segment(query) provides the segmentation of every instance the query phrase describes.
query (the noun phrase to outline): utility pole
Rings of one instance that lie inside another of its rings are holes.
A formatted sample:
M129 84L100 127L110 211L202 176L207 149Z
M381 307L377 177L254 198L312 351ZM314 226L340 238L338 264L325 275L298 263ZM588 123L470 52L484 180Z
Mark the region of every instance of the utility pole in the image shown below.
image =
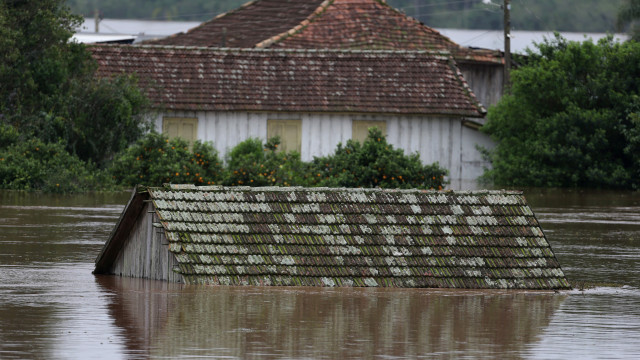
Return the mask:
M503 11L504 9L504 67L503 90L504 93L508 93L510 89L510 77L511 61L510 40L511 36L510 33L511 29L510 22L510 0L504 0Z
M95 29L95 33L99 33L99 29L100 17L98 8L96 7L94 11L94 17Z

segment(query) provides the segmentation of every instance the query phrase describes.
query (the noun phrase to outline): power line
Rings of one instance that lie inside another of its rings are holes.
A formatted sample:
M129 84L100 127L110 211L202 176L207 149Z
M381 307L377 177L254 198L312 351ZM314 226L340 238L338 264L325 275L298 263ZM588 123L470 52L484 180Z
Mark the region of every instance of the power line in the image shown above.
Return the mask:
M439 6L456 4L465 3L469 3L469 1L467 0L460 0L456 1L452 1L434 2L428 4L416 5L406 6L402 8L398 8L401 9L412 9L430 7L439 7ZM482 4L483 2L482 0L478 0L478 4Z
M474 8L470 9L451 10L436 12L422 13L414 14L414 17L430 16L437 15L459 13L477 11L484 11L494 13L502 13L502 11L499 11L486 8Z
M458 45L464 45L469 44L473 42L478 39L490 34L490 33L494 33L499 30L488 30L470 39L468 39Z
M225 11L219 12L187 13L179 13L161 16L136 18L135 20L165 21L168 19L173 19L198 18L207 17L212 18L236 10L236 8ZM461 13L471 11L485 11L496 12L490 10L487 8L466 8L462 9L454 9L428 13L420 12L414 14L413 17L428 15L436 15ZM406 13L409 10L419 8L433 8L451 4L466 3L469 1L461 0L455 1L446 1L437 3L425 4L416 6L412 6L400 8L392 8ZM277 23L283 20L275 18L277 19L265 19L252 21L252 23ZM269 10L281 11L283 12L289 9L289 7L273 7ZM478 4L482 4L482 0L478 0ZM309 11L310 15L313 11Z

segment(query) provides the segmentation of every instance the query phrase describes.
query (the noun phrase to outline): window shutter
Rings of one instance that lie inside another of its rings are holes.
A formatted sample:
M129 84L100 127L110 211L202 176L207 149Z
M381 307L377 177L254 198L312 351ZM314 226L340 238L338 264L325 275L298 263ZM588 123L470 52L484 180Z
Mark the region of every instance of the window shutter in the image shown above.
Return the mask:
M267 125L267 138L269 139L275 136L279 136L281 141L279 148L280 151L294 151L301 152L301 120L268 120Z
M197 139L197 132L198 118L180 118L164 117L163 120L163 133L171 138L179 137L192 143Z
M375 127L379 129L385 137L387 135L386 126L386 121L374 121L356 120L352 120L352 139L358 141L362 143L367 139L368 133L369 128Z

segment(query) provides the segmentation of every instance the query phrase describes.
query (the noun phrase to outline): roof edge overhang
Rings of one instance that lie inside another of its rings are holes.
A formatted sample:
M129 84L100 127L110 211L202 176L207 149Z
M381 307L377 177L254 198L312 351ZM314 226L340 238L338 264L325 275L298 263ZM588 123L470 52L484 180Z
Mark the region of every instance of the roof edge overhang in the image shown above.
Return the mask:
M335 111L301 110L271 109L266 109L262 110L258 109L215 109L205 108L183 107L171 107L158 105L157 109L163 112L214 112L227 113L231 112L236 113L251 113L262 114L266 113L281 114L286 114L290 115L297 114L332 115L367 116L375 116L373 115L385 116L429 117L452 118L458 118L465 122L474 123L480 126L484 125L484 114L480 113L472 115L468 114L464 114L427 112L422 113L416 112L392 112L360 111L356 110L352 111Z
M96 265L93 274L107 274L121 250L129 233L129 229L131 229L144 207L145 202L149 199L149 194L144 187L138 185L133 189L131 197L120 216L108 239L95 260Z
M471 129L476 130L480 130L481 127L484 126L485 122L483 121L478 121L478 119L474 118L464 118L462 121L462 125ZM484 119L485 118L481 119L484 120Z

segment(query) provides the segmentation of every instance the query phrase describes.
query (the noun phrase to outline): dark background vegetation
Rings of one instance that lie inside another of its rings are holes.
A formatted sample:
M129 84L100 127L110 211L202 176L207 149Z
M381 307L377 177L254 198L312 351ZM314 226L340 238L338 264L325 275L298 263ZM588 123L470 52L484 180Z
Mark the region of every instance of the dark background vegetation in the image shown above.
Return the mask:
M625 0L512 0L512 25L514 30L538 30L592 32L615 32L616 14ZM73 12L91 17L96 7L105 18L130 18L152 20L195 21L205 21L220 13L235 9L248 1L246 0L81 0L66 0ZM502 29L503 13L499 6L504 0L492 0L494 4L486 4L481 0L387 0L388 4L423 22L428 26L444 28L485 29Z
M607 37L596 44L590 41L580 43L567 41L558 36L540 44L524 58L520 60L525 65L513 71L511 94L504 96L498 104L489 110L487 124L481 129L491 135L498 145L489 155L494 168L486 172L485 177L493 183L510 186L616 188L623 189L640 189L640 43L633 41L618 43Z

